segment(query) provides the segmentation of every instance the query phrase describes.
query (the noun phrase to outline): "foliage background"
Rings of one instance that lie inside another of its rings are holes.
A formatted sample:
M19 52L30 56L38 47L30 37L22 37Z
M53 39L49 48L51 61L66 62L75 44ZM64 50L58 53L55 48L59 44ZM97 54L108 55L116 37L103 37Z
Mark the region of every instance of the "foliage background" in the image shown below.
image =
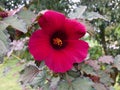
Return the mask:
M84 22L90 21L89 22L92 26L92 31L91 29L87 32L90 34L92 34L92 36L89 35L84 38L86 40L90 43L89 58L90 59L94 60L98 60L100 56L106 55L110 55L114 57L116 57L119 53L120 55L120 14L117 12L120 12L120 0L81 0L77 2L73 2L72 0L1 0L0 3L0 11L5 12L12 10L14 10L15 13L19 16L13 16L11 20L16 23L17 20L18 24L18 25L22 24L21 27L16 27L18 26L12 23L11 25L9 20L3 20L7 23L10 23L7 26L1 23L0 22L0 26L4 26L4 28L0 28L1 29L0 33L3 37L0 37L0 41L4 42L0 44L2 48L0 48L0 50L4 51L1 53L0 54L0 61L2 61L4 57L3 57L6 52L6 50L10 48L9 45L9 43L15 40L24 40L21 38L29 37L33 31L37 29L38 27L39 26L35 23L32 27L31 23L32 24L31 20L27 20L30 19L31 19L36 16L39 11L42 10L47 9L51 9L62 12L68 16L73 11L77 16L78 14L77 12L76 14L75 8L79 7L82 5L87 6L86 12L82 14L85 18L86 16L87 21ZM12 77L10 74L10 73L20 71L22 66L25 66L23 65L34 58L30 57L29 58L29 53L26 46L24 49L20 50L13 50L12 53L13 55L10 56L8 60L7 58L4 63L0 65L1 69L0 70L2 75L4 69L7 67L13 67L12 69L4 71L9 73L5 75L9 77L6 78L4 77L1 78L1 82L2 81L6 83L4 84L0 84L0 88L4 88L3 87L2 85L5 85L6 88L9 82L9 81ZM119 73L116 80L118 81L114 86L117 88L119 88L115 90L120 90L118 89L120 88L115 86L119 86L119 77ZM97 14L97 20L95 15L88 12L96 12L103 16L98 16ZM14 69L14 66L18 63L20 63L20 67ZM24 6L24 7L21 12L18 8L22 6L23 4ZM23 63L15 60L21 60L25 59L25 62ZM14 88L10 90L17 90L19 89ZM0 21L1 20L2 21L4 17L1 17ZM81 17L77 17L75 18L81 19ZM24 21L19 20L20 17ZM14 79L13 78L13 83L15 83ZM106 20L102 17L104 17L108 20ZM25 15L30 17L25 17ZM24 22L27 24L26 26L24 23ZM16 75L15 81L17 77L18 78ZM15 11L17 9L19 11ZM18 87L20 84L17 85L17 86ZM19 48L22 47L21 45ZM81 12L80 9L79 12ZM16 19L13 18L16 17ZM4 36L5 39L3 39ZM103 66L106 67L106 66L107 65ZM27 41L26 39L26 41L25 44Z

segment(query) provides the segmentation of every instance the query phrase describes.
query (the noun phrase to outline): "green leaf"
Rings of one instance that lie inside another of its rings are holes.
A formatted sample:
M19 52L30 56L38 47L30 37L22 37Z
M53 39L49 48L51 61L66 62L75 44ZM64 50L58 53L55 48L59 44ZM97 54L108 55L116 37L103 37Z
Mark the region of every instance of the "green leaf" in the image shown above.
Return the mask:
M7 25L4 21L0 21L0 30L4 30L8 27L8 23Z
M38 67L36 66L32 63L31 63L27 65L26 65L24 69L20 72L20 81L22 85L26 85L32 82L34 78L38 75L39 71Z
M108 86L112 84L113 83L114 83L113 79L111 78L110 74L104 71L98 71L98 75L100 78L100 82L101 82Z
M59 81L60 81L60 77L58 76L59 77L54 77L51 79L50 88L52 90L56 89L57 86Z
M87 78L76 78L72 83L73 90L95 90L92 88L93 82L91 81Z
M7 50L7 48L3 42L3 41L0 40L0 55L4 54Z
M9 37L9 33L8 35L7 30L2 31L4 30L0 30L0 39L5 45L7 48L9 45L9 41L10 43Z
M42 87L42 86L47 87L45 85L46 77L43 71L39 73L38 74L35 78L34 76L34 78L30 84L33 88Z
M27 26L30 26L32 23L32 21L36 16L33 12L29 10L24 9L22 10L18 13L18 16L26 22Z
M39 90L51 90L49 88L49 84L48 83L46 84L43 86L42 85L42 89Z
M96 12L87 12L84 14L84 18L90 21L94 20L95 19L99 19L99 18L104 20L107 21L108 21L108 19Z
M78 7L72 12L69 13L71 14L67 15L71 18L82 18L83 13L84 13L87 8L87 6L80 6Z
M94 75L96 75L95 71L93 67L88 65L89 64L83 64L85 63L81 64L80 69L81 67L81 71L87 74Z
M120 69L120 55L117 55L115 58L114 63L114 67L116 67L119 71Z
M40 87L45 87L46 86L47 78L48 80L47 75L45 70L43 70L38 73L38 74L33 80L30 84L31 86L35 88Z
M26 23L23 22L24 21L18 18L18 16L10 16L10 17L7 17L3 19L3 21L1 21L2 25L1 26L2 26L1 28L3 30L3 29L6 29L8 26L12 26L14 29L16 29L24 33L26 33L27 31ZM3 25L3 26L2 26Z
M9 41L10 43L9 39L9 36L6 31L6 34L4 29L4 31L2 30L0 30L0 63L4 62L3 61L3 59L7 52L9 47Z
M110 85L109 90L115 90L115 89L112 85L111 87Z
M7 51L7 49L4 43L0 40L0 63L4 62L3 61L3 57L4 55Z
M69 85L67 81L61 80L63 81L60 81L58 85L57 90L69 90L70 85Z
M68 75L73 77L76 78L80 76L80 72L75 71L71 70L69 72L68 70Z
M39 71L39 73L34 77L34 79L32 80L32 82L30 82L30 84L33 88L38 88L39 86L40 88L45 88L45 90L49 90L50 88L49 87L50 85L49 86L45 84L49 84L52 83L50 82L51 81L51 74L48 71L45 66L41 66L39 68L40 71ZM43 90L44 90L44 89Z
M105 86L103 84L99 83L96 83L92 86L96 89L94 90L107 90Z

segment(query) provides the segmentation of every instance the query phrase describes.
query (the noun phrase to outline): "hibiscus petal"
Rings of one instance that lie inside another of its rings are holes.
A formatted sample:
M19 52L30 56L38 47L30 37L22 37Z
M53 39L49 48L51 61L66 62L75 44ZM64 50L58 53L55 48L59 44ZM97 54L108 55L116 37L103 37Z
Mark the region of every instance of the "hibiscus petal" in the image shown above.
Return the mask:
M62 50L57 51L55 50L51 50L50 55L46 58L45 62L48 67L55 72L59 72L63 73L71 69L73 65L73 63L81 63L86 58L88 51L88 47L89 49L88 43L84 42L86 41L78 40L68 40L68 46Z
M48 58L45 60L45 64L52 70L57 73L59 72L63 73L71 69L73 65L73 61L71 57L70 59L70 56L63 50L57 51L53 50L50 54Z
M65 48L65 50L69 53L70 57L71 55L73 60L74 58L74 63L79 63L83 61L86 57L88 53L89 46L88 43L82 40L68 40L68 47Z
M34 32L30 38L28 46L28 48L30 52L36 60L40 61L46 58L48 55L51 49L51 47L49 41L49 36L45 34L43 30L38 30Z
M65 16L61 13L51 10L49 10L45 12L44 15L43 15L39 18L38 22L41 27L41 28L45 29L43 28L51 28L51 30L58 30L59 28L59 31L61 27L63 27L65 19Z
M85 26L76 20L66 19L65 22L65 27L64 25L66 33L68 34L68 38L73 39L78 39L85 35L86 31L86 30Z

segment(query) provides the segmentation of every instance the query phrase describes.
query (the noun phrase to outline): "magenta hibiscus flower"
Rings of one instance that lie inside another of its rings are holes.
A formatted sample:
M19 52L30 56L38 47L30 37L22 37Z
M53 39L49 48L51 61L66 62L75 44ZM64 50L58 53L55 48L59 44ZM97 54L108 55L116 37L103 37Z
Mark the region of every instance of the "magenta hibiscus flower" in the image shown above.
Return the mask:
M74 63L79 63L83 61L87 55L89 46L87 45L89 44L84 41L78 39L85 35L86 31L85 27L84 25L80 23L75 20L72 20L67 18L62 14L58 12L50 10L46 11L38 20L39 26L40 24L41 29L34 32L30 38L29 43L29 50L30 52L33 56L36 61L39 61L44 60L46 65L52 70L55 72L59 72L63 73L71 69Z

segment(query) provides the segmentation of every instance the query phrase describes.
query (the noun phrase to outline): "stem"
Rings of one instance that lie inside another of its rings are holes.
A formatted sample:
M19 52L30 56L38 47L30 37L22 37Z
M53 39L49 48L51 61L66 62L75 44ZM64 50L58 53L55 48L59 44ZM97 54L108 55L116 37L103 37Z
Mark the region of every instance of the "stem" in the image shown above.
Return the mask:
M19 60L23 60L21 58L13 54L11 54L12 56Z
M104 25L101 25L100 28L101 32L100 33L101 43L104 50L106 56L108 53L107 52L107 48L105 38L105 30Z
M67 80L70 85L71 83L71 82L69 78L67 73L65 73L66 77L66 81Z
M38 1L37 7L41 6L40 5L40 1L38 0L37 3Z
M69 85L72 89L73 90L74 90L70 79L67 73L65 73L66 79Z

